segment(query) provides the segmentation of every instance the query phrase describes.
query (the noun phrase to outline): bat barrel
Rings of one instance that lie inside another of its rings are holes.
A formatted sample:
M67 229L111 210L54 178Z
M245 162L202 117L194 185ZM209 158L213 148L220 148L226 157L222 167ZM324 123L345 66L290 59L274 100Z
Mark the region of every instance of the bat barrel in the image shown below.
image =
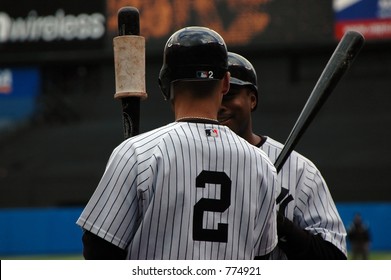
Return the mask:
M277 172L279 172L292 151L307 128L327 99L335 87L354 60L364 44L364 38L361 33L354 31L347 31L344 35L337 46L316 84L299 117L286 141L283 149L276 160L275 165Z

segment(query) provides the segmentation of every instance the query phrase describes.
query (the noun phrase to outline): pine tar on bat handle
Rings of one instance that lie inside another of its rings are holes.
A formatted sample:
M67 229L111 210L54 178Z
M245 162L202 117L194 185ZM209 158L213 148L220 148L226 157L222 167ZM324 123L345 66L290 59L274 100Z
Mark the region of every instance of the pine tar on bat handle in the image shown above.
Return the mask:
M124 138L126 139L135 135L139 134L140 120L140 100L147 98L145 87L145 37L139 36L140 32L139 12L137 8L128 6L118 10L118 36L113 39L114 51L116 90L114 97L121 100L122 108L122 114Z

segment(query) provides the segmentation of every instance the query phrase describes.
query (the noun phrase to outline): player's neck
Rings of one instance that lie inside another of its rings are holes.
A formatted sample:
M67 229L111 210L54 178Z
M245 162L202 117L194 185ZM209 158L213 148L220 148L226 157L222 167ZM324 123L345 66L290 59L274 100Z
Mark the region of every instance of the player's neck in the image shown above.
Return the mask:
M193 122L210 123L214 123L219 124L218 120L217 119L214 114L209 112L195 111L189 111L187 112L179 113L175 115L175 120L178 122L182 121L183 122Z
M254 133L253 133L251 129L247 129L245 133L241 133L240 136L246 140L246 141L255 146L259 146L260 142L261 144L262 138L260 136Z
M252 136L251 140L252 139L250 143L255 146L260 147L262 143L263 140L262 137L253 133L252 132Z
M246 141L255 146L259 146L262 140L261 136L258 135L253 132L252 122L252 118L244 119L246 118L242 119L242 122L241 127L240 125L237 131L236 131L238 135L239 135L246 140Z
M217 115L218 107L211 102L207 100L198 100L191 102L179 102L174 105L175 117L176 120L182 119L190 119L188 118L197 119L195 118L201 119L212 120L213 122L217 122Z
M187 116L185 117L178 118L174 121L179 122L186 122L201 123L218 124L219 124L218 120L209 118L201 117Z

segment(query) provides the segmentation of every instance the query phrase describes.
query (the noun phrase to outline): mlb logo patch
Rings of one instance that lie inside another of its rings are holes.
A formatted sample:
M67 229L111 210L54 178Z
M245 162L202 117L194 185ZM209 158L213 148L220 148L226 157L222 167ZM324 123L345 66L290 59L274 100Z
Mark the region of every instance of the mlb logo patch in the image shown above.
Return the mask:
M205 130L206 136L213 137L217 137L219 136L218 129L207 129Z
M196 74L197 78L200 78L205 79L209 78L209 72L207 71L197 71Z

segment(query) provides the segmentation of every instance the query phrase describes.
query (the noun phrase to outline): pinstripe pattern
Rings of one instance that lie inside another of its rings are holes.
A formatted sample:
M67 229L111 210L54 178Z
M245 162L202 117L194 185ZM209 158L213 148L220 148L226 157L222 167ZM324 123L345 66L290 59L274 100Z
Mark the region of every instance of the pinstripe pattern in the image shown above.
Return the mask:
M330 242L346 254L346 231L325 181L316 166L309 160L296 152L292 152L287 161L278 174L279 188L284 188L289 190L289 194L294 199L287 204L284 214L287 218L292 221L300 227L307 230L313 234L320 234L326 240ZM284 146L268 136L266 142L262 145L261 149L266 152L272 162L274 162ZM286 255L277 247L272 254L272 259L286 259ZM277 206L280 207L284 201Z
M252 259L257 255L263 255L270 252L277 244L275 207L276 191L276 172L271 162L261 150L249 144L231 131L228 127L210 124L174 122L165 126L126 140L113 151L100 182L97 188L77 222L83 228L128 251L128 259ZM206 181L201 188L196 186L196 180L202 171L219 172L229 177L231 188L229 205L221 211L216 210L203 212L201 234L202 238L205 230L219 231L218 224L228 224L226 242L194 240L193 232L196 204L201 207L201 200L212 201L212 207L223 201L228 188L222 184ZM217 129L212 136L207 136L210 129Z

